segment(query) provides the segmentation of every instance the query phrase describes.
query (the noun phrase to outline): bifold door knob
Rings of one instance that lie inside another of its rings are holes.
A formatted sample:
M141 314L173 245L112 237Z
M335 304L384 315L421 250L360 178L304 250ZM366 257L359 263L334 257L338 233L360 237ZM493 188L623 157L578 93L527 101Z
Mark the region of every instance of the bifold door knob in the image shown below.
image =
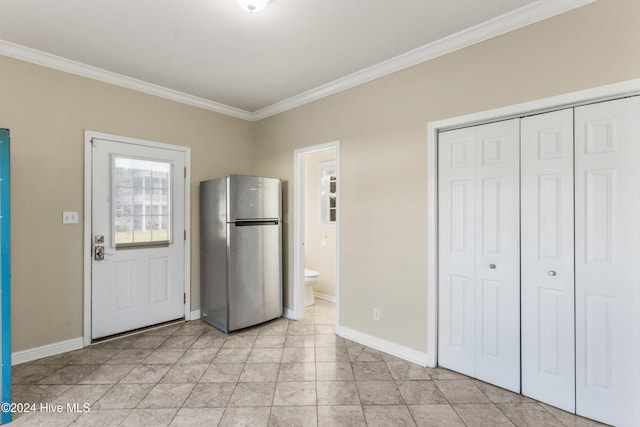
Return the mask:
M496 265L494 264L490 264L489 267L491 269L496 269Z
M550 276L556 276L556 272L554 271L549 271L548 274Z

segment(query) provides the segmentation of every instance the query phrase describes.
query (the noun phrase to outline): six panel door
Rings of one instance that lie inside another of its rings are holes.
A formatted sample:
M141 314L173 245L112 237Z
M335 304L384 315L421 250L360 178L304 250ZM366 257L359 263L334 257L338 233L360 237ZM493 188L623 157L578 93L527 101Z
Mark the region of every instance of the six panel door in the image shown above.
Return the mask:
M573 128L573 108L524 118L521 122L521 238L522 300L521 305L522 327L522 394L540 400L571 412L575 411L574 283Z
M440 282L439 364L514 391L520 391L520 330L519 241L513 237L519 234L519 121L516 119L463 129L440 133L439 184L439 225L442 232L439 238L440 268L439 274Z

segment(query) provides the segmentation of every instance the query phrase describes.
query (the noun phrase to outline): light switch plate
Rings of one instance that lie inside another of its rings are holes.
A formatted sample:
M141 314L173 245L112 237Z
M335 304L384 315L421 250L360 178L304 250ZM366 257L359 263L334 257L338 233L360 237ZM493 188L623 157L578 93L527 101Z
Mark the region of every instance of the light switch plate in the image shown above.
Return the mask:
M63 224L77 224L78 222L78 212L67 211L63 211L63 221L62 219Z

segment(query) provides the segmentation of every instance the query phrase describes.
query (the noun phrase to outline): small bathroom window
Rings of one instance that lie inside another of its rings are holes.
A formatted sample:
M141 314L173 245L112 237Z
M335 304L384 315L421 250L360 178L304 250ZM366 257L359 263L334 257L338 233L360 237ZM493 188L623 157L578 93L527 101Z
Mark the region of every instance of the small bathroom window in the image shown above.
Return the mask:
M337 203L336 196L337 192L336 169L336 164L335 160L319 163L320 193L320 222L324 225L335 225L337 214Z

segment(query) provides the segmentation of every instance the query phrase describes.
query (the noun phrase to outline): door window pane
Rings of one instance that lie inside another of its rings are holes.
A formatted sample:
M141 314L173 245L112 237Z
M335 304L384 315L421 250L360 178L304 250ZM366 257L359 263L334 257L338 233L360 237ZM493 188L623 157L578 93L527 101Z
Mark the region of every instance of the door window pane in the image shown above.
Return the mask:
M116 246L124 246L169 243L171 238L171 163L168 162L113 156L114 196L114 241Z

